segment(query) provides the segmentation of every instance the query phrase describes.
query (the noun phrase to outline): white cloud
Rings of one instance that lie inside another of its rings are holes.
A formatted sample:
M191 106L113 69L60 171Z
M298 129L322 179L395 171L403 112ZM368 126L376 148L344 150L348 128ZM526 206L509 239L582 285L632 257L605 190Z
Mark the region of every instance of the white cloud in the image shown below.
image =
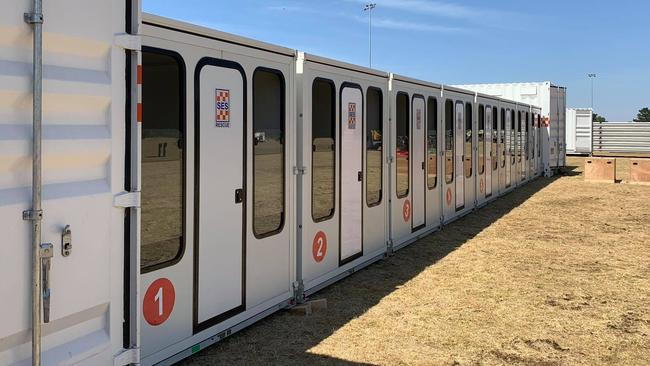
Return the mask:
M477 12L475 9L456 4L435 1L417 0L376 0L377 4L383 7L392 8L415 13L435 15L454 18L471 18L476 16Z
M362 4L372 1L376 3L378 8L385 8L423 15L429 15L462 20L471 20L484 22L487 21L497 21L505 16L515 14L510 12L472 7L448 2L423 0L345 0Z
M401 30L420 31L442 33L469 33L469 30L465 28L444 26L418 22L406 21L401 21L388 18L378 17L372 17L372 23L373 27ZM360 22L367 23L369 19L361 17L356 17L356 20Z
M442 25L425 22L398 20L390 17L378 16L373 13L372 22L373 27L380 28L398 30L421 32L452 33L470 33L469 28ZM322 10L299 6L287 5L273 5L265 7L268 10L278 12L287 12L317 15L320 17L329 17L347 19L355 21L360 23L367 24L368 20L366 13L355 15L339 11L332 11L322 14ZM454 5L443 5L440 11L450 14L461 14L462 10L456 9L461 7ZM382 4L389 4L395 8L401 6L399 1L388 0L390 1L383 1ZM406 3L425 3L425 1L419 0L405 0ZM368 1L350 0L346 0L363 3Z

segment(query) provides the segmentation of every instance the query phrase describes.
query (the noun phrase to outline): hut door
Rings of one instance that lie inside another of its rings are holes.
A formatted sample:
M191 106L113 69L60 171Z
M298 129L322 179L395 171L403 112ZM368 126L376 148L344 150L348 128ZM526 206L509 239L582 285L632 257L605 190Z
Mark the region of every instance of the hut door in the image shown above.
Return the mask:
M199 94L195 96L197 102L196 138L198 145L195 150L196 172L195 210L197 223L195 235L195 300L194 329L199 331L243 311L245 305L244 296L245 252L244 233L246 192L245 188L246 174L244 154L245 148L246 99L243 72L236 63L216 59L204 59L197 68L198 77L196 90Z
M485 197L491 196L492 192L492 125L492 117L492 107L488 105L485 109L485 118L483 138L485 151L484 152L485 161L484 165L485 187Z
M413 155L411 158L413 176L412 181L412 229L425 225L425 185L426 183L425 174L425 105L424 98L420 96L413 97L412 108L412 149Z
M465 134L464 111L464 104L461 102L457 102L455 108L456 111L455 116L455 172L456 176L455 178L456 202L456 211L464 208L465 195L464 194L465 181L464 158Z
M340 254L340 262L344 263L362 255L362 192L363 187L362 183L363 173L362 169L364 125L363 100L362 91L356 86L343 86L341 93L341 124L340 128L341 138L341 154L340 158L341 174L341 193Z

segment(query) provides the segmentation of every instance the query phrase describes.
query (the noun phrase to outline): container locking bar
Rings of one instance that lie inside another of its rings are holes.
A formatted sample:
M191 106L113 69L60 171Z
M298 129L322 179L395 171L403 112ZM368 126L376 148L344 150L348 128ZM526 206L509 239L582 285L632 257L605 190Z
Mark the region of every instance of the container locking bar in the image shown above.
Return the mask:
M41 260L41 274L42 272L41 282L43 305L43 319L44 323L49 323L50 315L50 299L51 295L50 284L50 278L51 260L53 256L53 245L50 243L42 243L40 245L39 256Z

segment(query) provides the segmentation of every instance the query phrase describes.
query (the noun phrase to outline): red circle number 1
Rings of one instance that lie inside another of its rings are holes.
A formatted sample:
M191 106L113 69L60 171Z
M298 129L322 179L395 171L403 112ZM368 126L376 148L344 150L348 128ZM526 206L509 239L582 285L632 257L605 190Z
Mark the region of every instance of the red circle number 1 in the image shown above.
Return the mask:
M326 235L323 231L319 231L315 236L313 241L313 245L312 252L314 260L319 263L324 259L327 251L327 239Z
M161 278L154 281L148 288L145 294L143 302L143 313L145 320L151 325L156 326L165 322L170 316L174 306L175 298L175 292L173 284L166 278Z

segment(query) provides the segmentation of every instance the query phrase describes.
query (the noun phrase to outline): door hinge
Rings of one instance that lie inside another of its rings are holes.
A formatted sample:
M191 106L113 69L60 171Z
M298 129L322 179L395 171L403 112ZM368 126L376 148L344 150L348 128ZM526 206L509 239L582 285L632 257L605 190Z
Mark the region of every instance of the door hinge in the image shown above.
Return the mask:
M127 50L137 51L141 51L141 37L136 35L132 35L127 33L124 33L115 35L114 40L115 45Z
M306 167L298 167L294 166L293 169L293 174L296 175L304 175L306 171Z
M394 160L393 156L387 156L386 160L388 164L394 163L393 162Z
M114 357L114 366L124 366L134 364L140 364L140 348L128 348L130 349L125 349L120 353Z
M134 192L123 192L118 194L114 196L114 200L113 205L114 207L123 208L129 208L134 207L139 208L141 205L141 191L136 191Z

